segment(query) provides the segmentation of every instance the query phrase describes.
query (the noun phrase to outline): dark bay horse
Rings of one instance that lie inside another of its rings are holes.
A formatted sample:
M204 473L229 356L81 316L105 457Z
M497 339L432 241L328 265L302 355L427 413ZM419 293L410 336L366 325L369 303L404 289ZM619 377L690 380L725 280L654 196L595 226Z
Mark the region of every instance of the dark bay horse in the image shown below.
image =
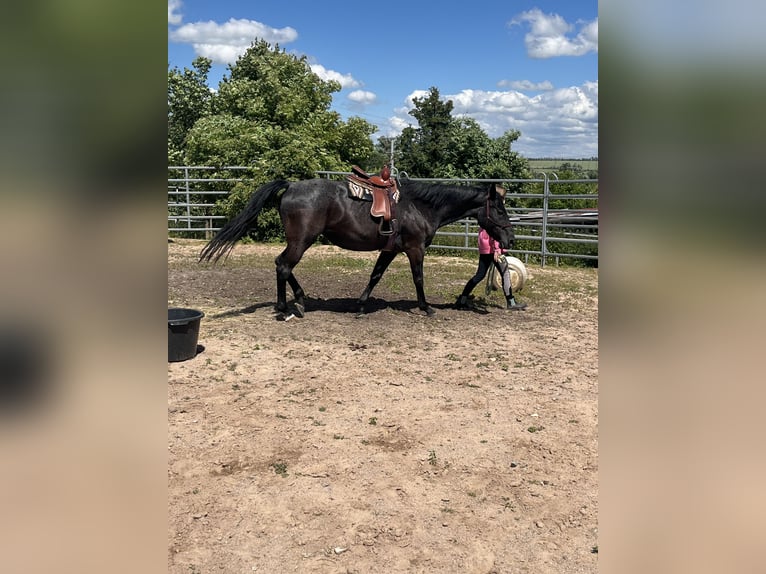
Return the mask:
M513 247L514 235L504 203L505 190L494 183L481 186L473 186L415 181L404 178L399 182L400 198L395 207L398 230L393 246L387 246L388 237L380 234L378 221L370 215L370 203L350 198L346 182L318 179L298 181L272 181L256 190L243 210L223 226L201 252L199 260L216 262L231 251L237 241L246 236L266 203L284 189L279 202L279 211L286 235L286 247L276 259L277 293L276 309L282 319L287 311L286 284L290 283L295 299L295 314L302 317L305 309L305 293L292 272L307 250L321 234L334 244L345 249L359 251L381 250L366 288L358 300L358 310L361 315L372 291L398 253L404 252L409 260L420 309L430 316L435 313L426 301L423 283L423 262L425 253L439 227L472 216L505 248Z

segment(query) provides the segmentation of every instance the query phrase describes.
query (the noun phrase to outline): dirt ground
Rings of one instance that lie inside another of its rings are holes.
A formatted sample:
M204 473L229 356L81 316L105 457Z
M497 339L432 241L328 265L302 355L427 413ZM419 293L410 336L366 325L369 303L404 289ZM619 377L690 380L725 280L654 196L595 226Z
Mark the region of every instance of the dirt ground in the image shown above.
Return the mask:
M406 295L390 293L382 282L373 294L367 315L357 318L355 302L365 285L377 253L341 253L364 260L353 272L300 264L295 273L309 295L306 317L276 322L273 309L276 293L273 263L256 267L237 265L237 258L266 252L272 262L280 247L237 245L228 263L216 266L195 264L202 241L178 240L169 244L168 305L204 310L199 343L205 348L191 360L168 364L168 474L169 504L168 571L173 574L208 573L554 573L597 572L598 555L598 275L596 270L529 266L531 277L518 297L531 303L525 312L506 312L495 298L481 311L461 311L450 308L466 279L475 271L475 261L426 256L426 293L437 314L430 318L417 311L413 286ZM429 294L429 269L442 262L465 267L450 299ZM313 247L303 262L341 252L334 247Z

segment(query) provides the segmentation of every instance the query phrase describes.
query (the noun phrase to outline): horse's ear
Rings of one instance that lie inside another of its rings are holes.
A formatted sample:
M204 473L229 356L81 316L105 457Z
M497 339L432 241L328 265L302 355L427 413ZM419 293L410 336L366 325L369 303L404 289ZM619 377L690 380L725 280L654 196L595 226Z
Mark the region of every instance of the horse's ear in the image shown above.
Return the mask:
M505 197L506 192L505 188L502 187L498 184L493 182L492 187L493 185L492 190L503 198Z

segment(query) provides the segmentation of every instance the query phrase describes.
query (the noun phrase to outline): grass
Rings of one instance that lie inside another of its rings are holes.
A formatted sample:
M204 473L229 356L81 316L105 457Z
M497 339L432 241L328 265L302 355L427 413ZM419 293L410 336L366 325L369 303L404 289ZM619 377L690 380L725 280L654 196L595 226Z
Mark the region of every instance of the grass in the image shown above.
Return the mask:
M287 466L285 462L278 461L271 464L270 467L274 469L274 472L278 475L282 476L283 478L287 476Z
M530 262L527 267L532 277L518 294L520 300L539 307L547 303L558 305L570 303L574 305L583 298L597 296L598 269L582 267L549 264L544 268ZM354 283L364 287L377 257L377 252L352 252L334 248L330 250L309 249L295 270L296 276L307 291L308 296L327 297L328 293L316 292L312 276L323 276L323 284L330 273L342 282L344 275L353 276ZM456 252L450 255L438 255L428 252L424 261L424 280L427 299L431 302L454 302L468 279L476 271L477 257L476 252ZM220 273L222 269L245 268L258 268L274 272L274 253L253 253L247 251L247 246L242 246L221 266L214 269L208 264L198 264L194 256L171 257L168 262L168 269L200 273L213 272ZM392 262L372 296L386 299L397 298L414 301L416 297L408 259L401 253ZM502 303L502 294L496 290L486 298L484 292L485 283L481 282L473 291L474 301L478 307L496 306ZM238 366L234 362L226 367L233 371ZM174 295L172 285L169 289L169 298ZM276 285L272 284L271 289L275 298Z
M559 169L562 164L569 164L581 169L589 171L598 171L598 160L584 159L527 159L531 170L554 170Z

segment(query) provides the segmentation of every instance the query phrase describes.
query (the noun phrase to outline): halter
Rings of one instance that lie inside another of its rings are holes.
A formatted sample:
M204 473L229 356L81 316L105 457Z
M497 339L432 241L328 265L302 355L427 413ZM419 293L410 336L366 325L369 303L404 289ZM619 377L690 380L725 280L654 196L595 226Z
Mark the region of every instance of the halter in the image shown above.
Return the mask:
M504 229L512 227L510 220L506 220L505 222L499 222L492 218L491 214L490 205L490 199L491 193L488 193L485 205L486 216L489 221L498 227Z

